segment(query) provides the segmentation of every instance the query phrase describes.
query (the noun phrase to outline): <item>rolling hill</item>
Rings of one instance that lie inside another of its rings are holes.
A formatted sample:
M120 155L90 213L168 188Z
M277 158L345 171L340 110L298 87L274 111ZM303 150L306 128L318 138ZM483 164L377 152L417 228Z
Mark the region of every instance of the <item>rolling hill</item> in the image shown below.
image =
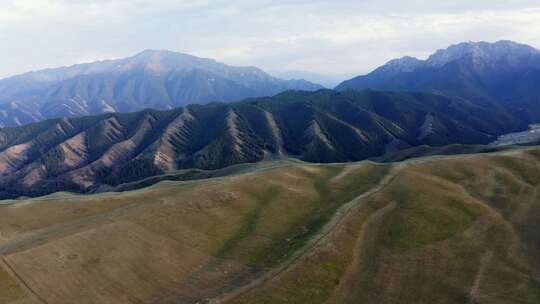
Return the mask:
M148 50L129 58L110 60L32 72L0 80L0 126L17 126L50 118L73 117L113 112L131 112L151 108L164 110L195 103L235 101L250 97L270 96L286 90L316 90L323 87L303 80L283 80L275 78L254 67L241 67L229 66L219 62L176 52Z
M8 304L75 303L312 303L374 303L389 304L538 303L540 299L540 208L537 192L540 182L540 148L531 148L491 154L422 158L394 164L359 163L322 165L288 161L272 162L250 173L195 182L166 182L138 191L83 196L61 193L42 198L7 202L0 206L0 302Z
M500 107L483 107L460 99L425 93L401 93L366 91L341 93L329 90L321 90L316 92L290 91L272 97L251 99L234 103L214 103L207 105L194 105L166 111L147 110L128 114L113 113L104 115L50 120L21 127L0 129L0 198L15 198L21 196L38 196L60 191L70 191L84 193L98 191L104 187L111 187L185 169L218 169L236 164L290 157L312 162L346 162L390 155L404 149L425 145L433 146L487 144L496 140L498 135L526 129L529 121Z

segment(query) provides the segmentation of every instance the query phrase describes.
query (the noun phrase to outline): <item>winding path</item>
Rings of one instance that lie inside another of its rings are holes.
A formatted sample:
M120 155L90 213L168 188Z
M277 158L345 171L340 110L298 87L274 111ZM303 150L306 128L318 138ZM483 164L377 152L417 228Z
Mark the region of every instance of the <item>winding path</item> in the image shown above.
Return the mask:
M379 182L379 183L366 192L363 193L339 208L332 219L324 226L318 234L314 237L301 249L296 252L288 259L259 277L248 284L226 293L216 298L208 300L208 303L215 304L225 303L240 296L262 284L275 278L288 269L299 263L305 259L311 250L328 240L329 236L339 227L350 213L356 207L365 199L377 194L393 181L401 170L407 163L399 163L392 166L387 174Z

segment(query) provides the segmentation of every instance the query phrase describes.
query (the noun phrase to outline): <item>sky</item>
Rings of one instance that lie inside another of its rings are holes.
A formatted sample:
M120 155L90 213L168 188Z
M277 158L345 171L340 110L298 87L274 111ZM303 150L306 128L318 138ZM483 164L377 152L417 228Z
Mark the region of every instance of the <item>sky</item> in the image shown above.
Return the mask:
M436 50L464 41L482 41L513 40L540 48L540 0L455 0L451 1L401 0L195 0L1 0L0 6L0 78L28 71L105 59L128 57L146 49L167 49L215 59L232 65L250 65L273 71L299 70L329 75L351 76L366 73L392 59L407 55L425 58Z

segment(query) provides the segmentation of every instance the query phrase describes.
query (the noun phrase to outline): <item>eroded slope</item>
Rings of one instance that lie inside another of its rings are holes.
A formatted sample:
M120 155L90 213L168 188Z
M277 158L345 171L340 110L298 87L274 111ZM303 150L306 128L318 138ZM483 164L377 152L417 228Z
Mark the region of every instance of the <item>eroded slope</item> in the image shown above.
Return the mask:
M495 140L498 135L527 128L527 121L495 108L483 108L458 99L452 99L438 95L418 93L398 93L369 91L340 93L328 90L315 92L290 91L270 98L253 99L231 104L194 105L167 111L148 110L129 114L110 114L98 116L52 120L17 128L0 128L0 199L24 196L34 197L61 191L87 193L185 169L216 169L242 163L251 163L286 157L321 163L356 161L374 157L390 158L403 149L425 145L438 147L453 144L463 145L458 150L467 151L470 144L487 144Z

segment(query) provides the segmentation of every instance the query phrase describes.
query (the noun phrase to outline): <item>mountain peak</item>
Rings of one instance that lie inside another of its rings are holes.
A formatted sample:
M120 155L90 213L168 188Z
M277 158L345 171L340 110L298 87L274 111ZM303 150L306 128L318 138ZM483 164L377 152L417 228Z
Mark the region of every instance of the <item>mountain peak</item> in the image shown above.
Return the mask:
M341 91L351 89L359 90L368 88L383 90L435 92L468 99L475 102L495 102L521 104L520 111L528 107L536 108L536 104L531 105L527 103L537 100L538 92L538 82L540 78L540 51L530 46L505 40L492 43L486 42L465 42L453 45L445 49L437 51L426 60L419 60L408 57L394 60L366 75L353 78L344 82L336 88Z
M494 43L484 42L476 42L470 41L452 45L445 49L438 50L427 59L423 60L413 57L407 56L400 58L391 60L373 72L374 75L393 75L405 72L411 72L422 67L431 67L438 68L457 60L468 59L477 64L498 64L502 63L511 66L519 66L540 55L540 50L534 48L530 46L507 40L502 40Z
M439 67L456 60L464 58L470 58L474 60L481 60L488 63L506 61L504 62L512 63L534 55L540 55L540 51L530 46L507 40L502 40L494 43L484 42L465 42L451 46L446 49L439 50L428 58L426 61L427 65L434 67Z
M163 49L160 50L156 49L146 49L142 51L135 55L135 57L142 56L146 56L163 53L175 53L175 52Z
M318 90L321 86L302 80L293 81L277 79L255 67L230 66L212 59L201 58L186 54L164 50L153 50L149 49L127 58L94 62L53 69L43 70L11 77L0 81L0 126L19 125L44 119L62 116L78 116L115 111L122 112L134 111L146 108L167 109L191 103L206 103L214 101L234 101L249 97L270 96L290 89L307 90ZM5 106L10 102L24 105L17 108Z
M168 50L163 49L159 50L155 49L146 49L133 56L132 58L142 58L149 59L155 57L174 57L179 58L204 59L206 58L201 58L191 55L184 53ZM208 59L206 60L210 60L212 59Z
M122 66L121 70L139 69L143 69L147 71L158 72L164 72L172 70L185 70L197 68L210 68L223 65L212 59L201 58L187 54L166 50L160 50L148 49L139 53L132 57L126 59L118 66Z
M392 60L388 62L383 66L376 72L388 73L392 73L411 72L424 64L424 61L414 57L406 56L401 58Z

